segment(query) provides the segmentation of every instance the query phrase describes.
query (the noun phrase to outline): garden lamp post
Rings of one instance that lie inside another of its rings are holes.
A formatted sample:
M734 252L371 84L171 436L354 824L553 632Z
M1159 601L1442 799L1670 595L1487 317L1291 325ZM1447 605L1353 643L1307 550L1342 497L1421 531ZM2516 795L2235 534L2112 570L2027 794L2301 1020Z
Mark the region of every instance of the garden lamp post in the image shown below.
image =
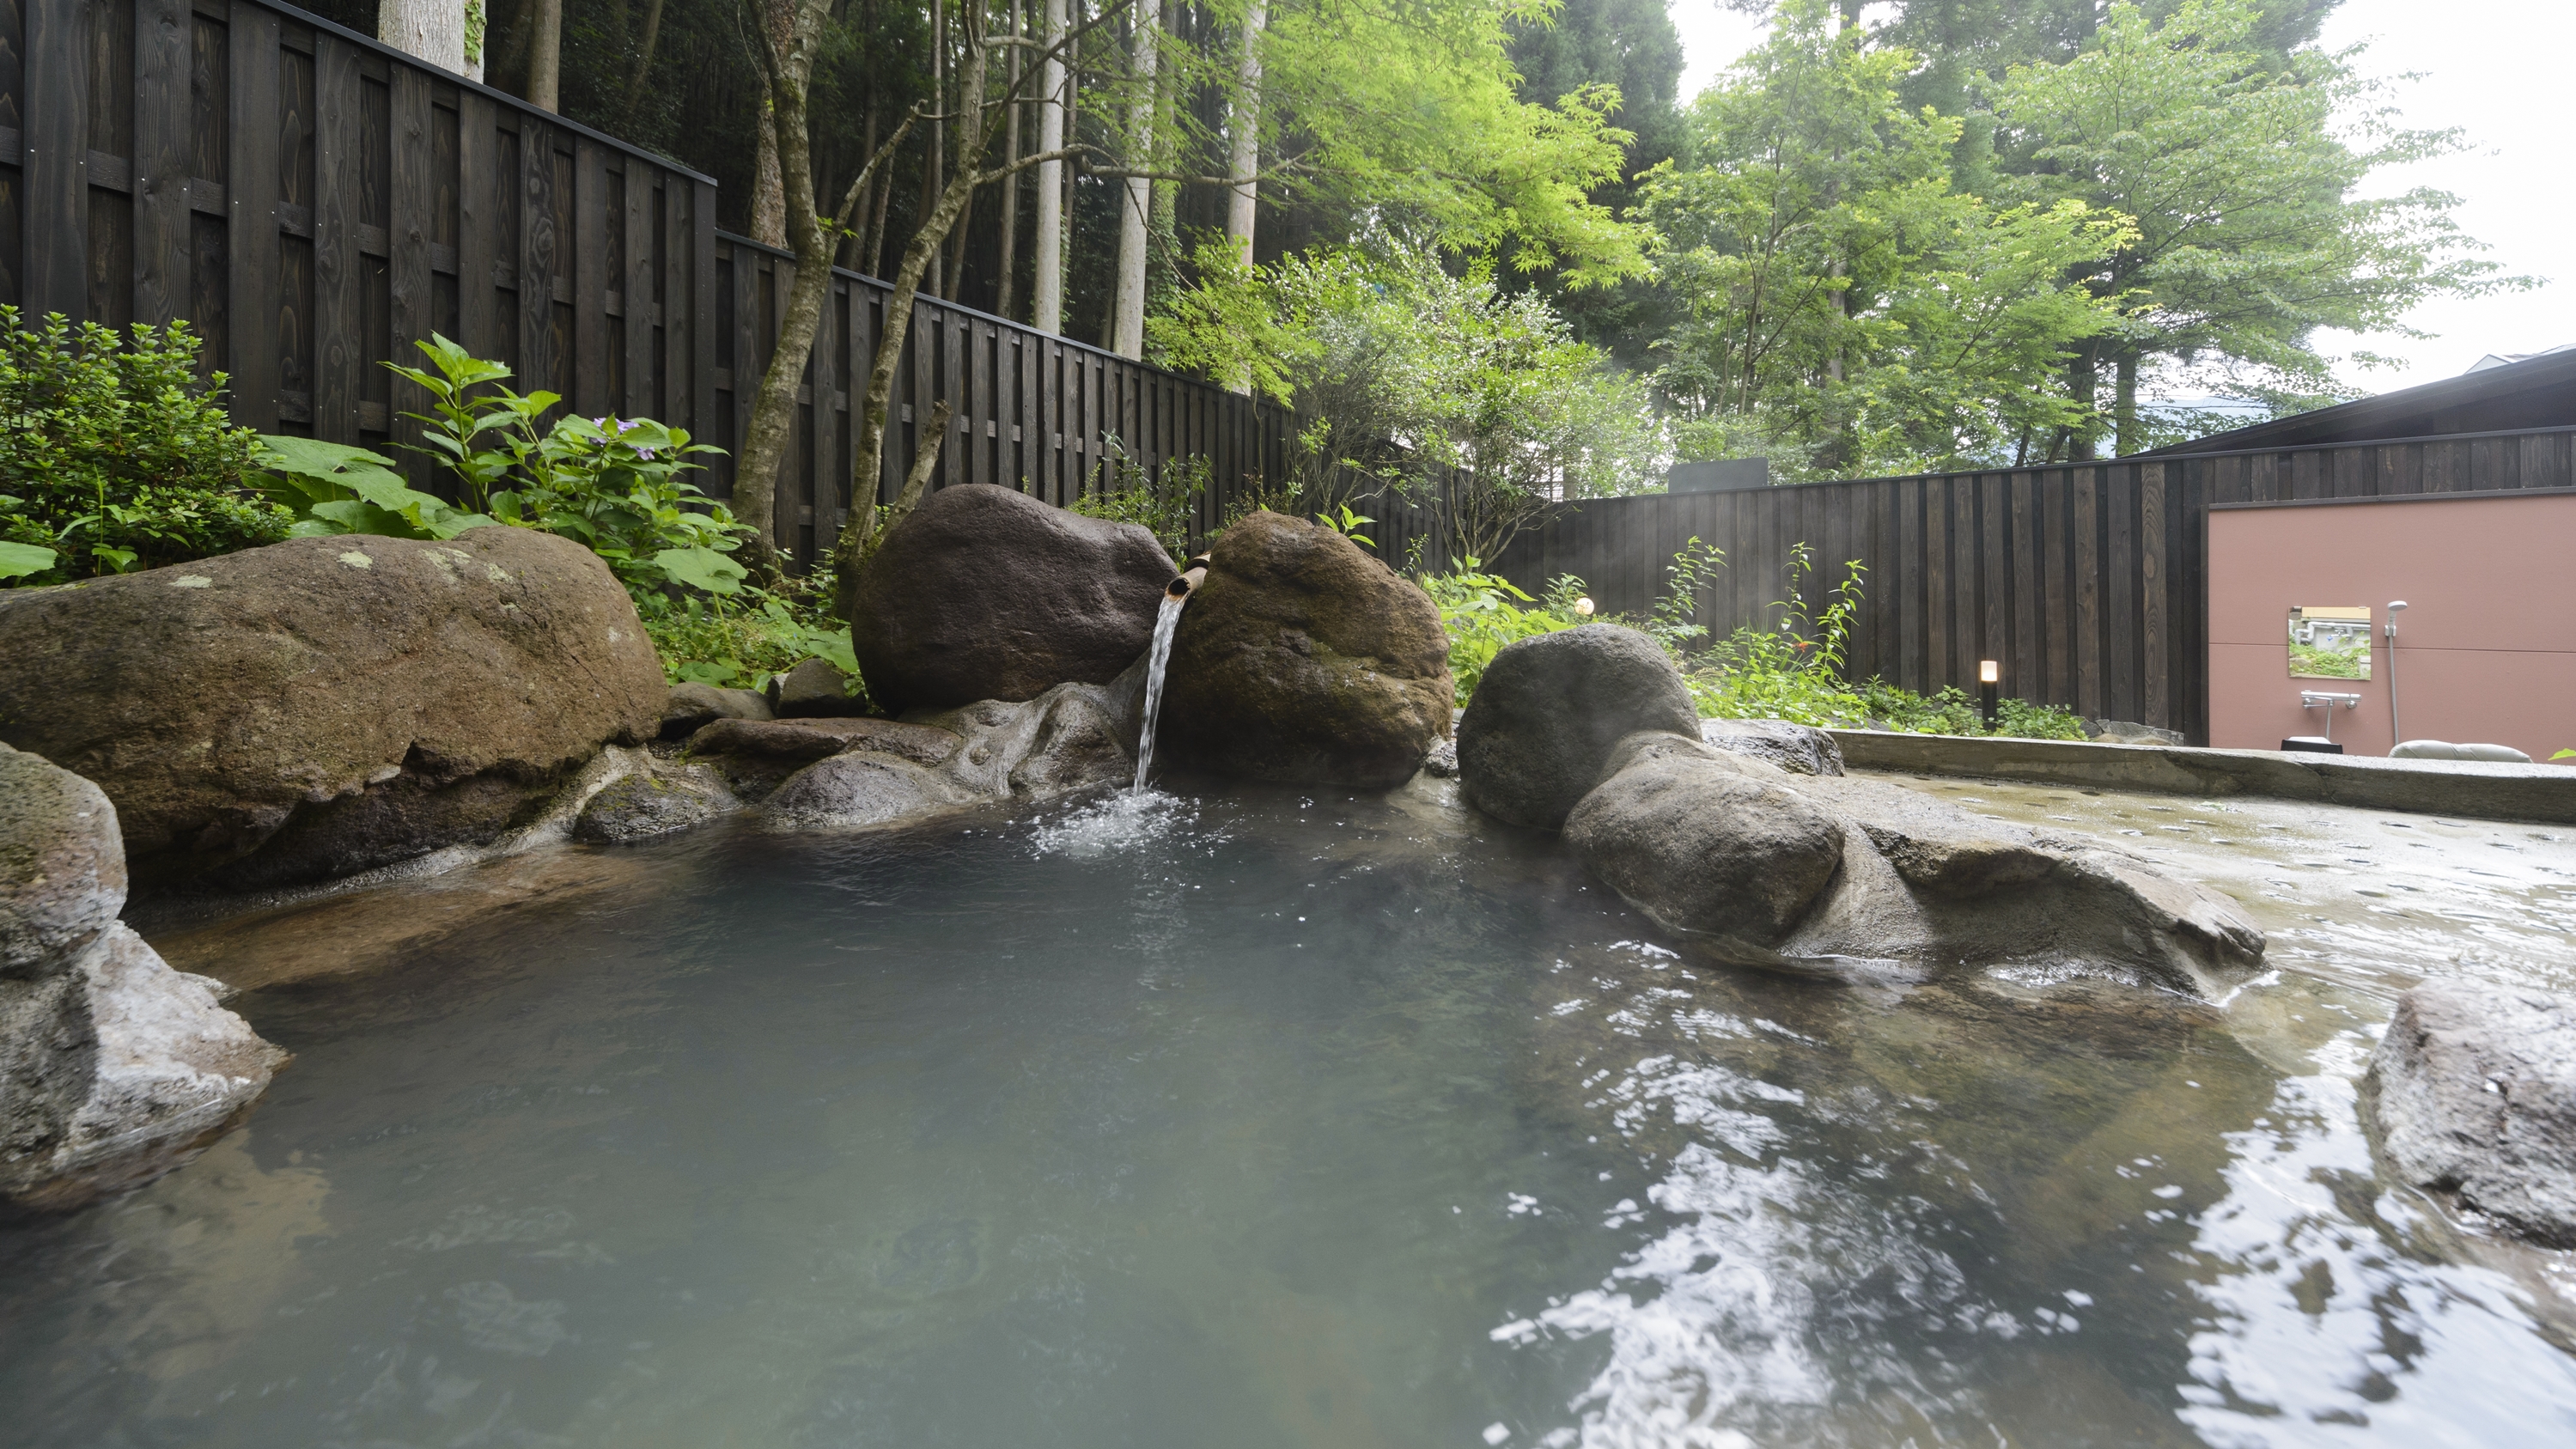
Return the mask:
M1984 727L1990 734L1996 729L1998 718L1999 661L1989 659L1980 661L1979 668L1980 692Z

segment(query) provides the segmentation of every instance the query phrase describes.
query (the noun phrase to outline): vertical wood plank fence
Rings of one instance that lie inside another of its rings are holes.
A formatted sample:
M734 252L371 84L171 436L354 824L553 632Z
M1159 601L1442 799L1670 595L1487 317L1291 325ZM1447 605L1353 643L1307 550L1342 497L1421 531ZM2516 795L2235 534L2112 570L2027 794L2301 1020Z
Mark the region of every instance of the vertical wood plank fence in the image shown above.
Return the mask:
M1695 616L1719 638L1740 626L1772 627L1792 547L1809 544L1817 566L1801 587L1811 607L1820 609L1851 559L1866 565L1863 603L1848 639L1847 675L1930 692L1952 684L1974 695L1980 660L1998 661L2002 695L2180 731L2206 742L2206 510L2217 503L2507 491L2576 484L2576 427L2533 430L1591 501L1569 505L1507 548L1497 570L1533 594L1558 575L1575 574L1604 611L1645 612L1669 589L1664 569L1693 536L1723 550L1728 564Z
M232 414L248 426L380 447L413 442L428 397L379 364L419 361L413 343L436 332L512 367L517 388L558 392L579 413L658 417L730 451L742 436L796 266L790 254L717 231L711 179L271 0L0 0L0 303L115 326L188 320L203 341L202 367L229 373ZM878 486L889 500L923 444L914 420L944 396L956 410L933 482L992 481L1068 503L1117 448L1151 471L1172 458L1208 457L1212 485L1196 509L1202 537L1248 484L1284 476L1292 421L1279 407L929 298L918 303L898 378L895 423ZM779 544L808 559L829 548L848 512L856 415L890 287L839 271L800 396L802 411L780 483ZM716 468L710 492L730 492L730 464Z
M0 303L107 324L191 322L240 423L378 447L406 443L427 397L380 366L435 331L513 367L519 388L553 390L581 413L657 416L731 452L743 435L796 265L790 254L715 230L716 188L710 179L272 0L0 0ZM1650 609L1671 556L1693 535L1725 549L1729 564L1699 620L1718 634L1765 620L1793 544L1817 551L1807 596L1818 601L1852 558L1870 569L1848 667L1920 690L1974 686L1978 660L1998 660L2006 694L2204 735L2204 517L2210 503L2570 485L2572 428L1570 503L1493 565L1534 594L1556 574L1578 574L1608 610ZM1117 453L1153 472L1172 459L1209 460L1191 531L1200 543L1261 487L1289 477L1296 420L1278 406L928 298L916 302L876 492L889 500L924 444L919 423L943 397L955 410L932 481L998 483L1069 504ZM849 514L856 419L890 288L838 271L779 485L778 544L809 560L827 551ZM1385 495L1364 504L1381 557L1444 567L1441 511ZM730 462L715 468L710 492L730 491Z

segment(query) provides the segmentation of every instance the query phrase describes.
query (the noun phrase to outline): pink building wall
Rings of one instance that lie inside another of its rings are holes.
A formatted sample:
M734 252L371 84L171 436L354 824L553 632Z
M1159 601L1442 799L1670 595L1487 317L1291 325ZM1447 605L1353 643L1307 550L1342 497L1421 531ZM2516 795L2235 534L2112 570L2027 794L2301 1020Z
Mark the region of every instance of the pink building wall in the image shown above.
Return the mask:
M2386 603L2402 599L2411 606L2397 617L2396 701L2405 738L2509 744L2540 761L2576 744L2576 492L2472 497L2430 496L2213 508L2208 514L2209 730L2216 747L2277 749L2284 736L2325 734L2323 709L2301 710L2301 690L2361 694L2359 709L2335 709L2331 736L2353 754L2385 755L2391 747ZM2289 677L2286 617L2293 606L2368 606L2372 612L2372 678L2364 682Z

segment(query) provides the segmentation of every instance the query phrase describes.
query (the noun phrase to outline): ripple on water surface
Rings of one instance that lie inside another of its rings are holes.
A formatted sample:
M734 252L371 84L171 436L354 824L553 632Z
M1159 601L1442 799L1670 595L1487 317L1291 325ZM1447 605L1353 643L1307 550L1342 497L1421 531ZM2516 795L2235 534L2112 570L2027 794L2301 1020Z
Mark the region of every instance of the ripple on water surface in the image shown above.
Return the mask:
M2101 834L2237 893L2276 935L2275 967L2221 1007L2099 982L1950 975L1915 985L1836 986L1700 965L1583 877L1553 841L1482 822L1429 782L1382 798L1265 789L1118 796L892 834L783 838L723 829L624 853L575 850L165 938L175 961L264 983L235 1004L299 1058L248 1126L160 1184L69 1218L0 1234L0 1444L1017 1445L2504 1444L2576 1437L2576 1377L2542 1310L2557 1262L2464 1252L2459 1227L2374 1179L2350 1084L2394 990L2432 969L2565 983L2570 845L2545 831L2254 805L1921 782L1975 810Z

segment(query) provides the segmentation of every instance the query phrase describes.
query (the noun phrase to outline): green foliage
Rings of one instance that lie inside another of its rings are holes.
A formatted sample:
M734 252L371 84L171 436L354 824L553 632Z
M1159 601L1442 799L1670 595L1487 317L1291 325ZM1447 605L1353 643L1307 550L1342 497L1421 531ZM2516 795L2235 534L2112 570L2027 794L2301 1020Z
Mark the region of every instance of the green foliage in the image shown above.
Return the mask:
M1199 281L1149 327L1175 364L1238 379L1294 408L1304 422L1294 448L1295 485L1302 507L1322 516L1395 493L1438 505L1450 529L1450 555L1490 557L1558 499L1635 493L1651 489L1663 439L1642 387L1572 335L1541 296L1500 292L1486 270L1453 277L1426 251L1377 236L1366 246L1284 258L1269 268L1239 265L1222 245L1201 249Z
M411 488L393 469L394 461L364 448L289 436L261 435L268 497L295 515L290 536L361 534L417 539L447 539L469 529L494 523L488 516L460 511L434 496Z
M1866 49L1834 30L1820 0L1784 4L1771 38L1689 108L1683 157L1642 180L1642 207L1664 235L1658 269L1679 316L1659 341L1655 386L1680 419L1675 440L1683 458L1767 455L1783 481L1963 467L2021 435L2069 426L2080 411L2061 386L2067 345L2114 324L2117 310L2076 280L2126 235L2118 216L2074 202L1997 206L1953 187L1950 164L1961 121L1903 107L1896 97L1916 58L1904 49Z
M774 591L746 587L731 595L684 594L677 598L658 591L638 598L643 621L672 683L694 682L723 687L755 687L808 658L821 657L835 665L848 680L853 694L865 696L849 630L830 614L829 588L819 581L790 581Z
M1481 562L1471 556L1459 561L1450 572L1417 579L1439 608L1443 627L1450 641L1449 663L1458 707L1466 706L1487 665L1503 647L1522 638L1569 629L1586 621L1573 607L1582 582L1569 576L1559 578L1543 604L1499 576L1480 573ZM1512 601L1540 606L1524 609Z
M1077 514L1144 526L1176 561L1187 553L1189 528L1198 502L1207 489L1211 474L1211 461L1204 455L1167 459L1158 470L1130 457L1114 433L1104 437L1107 456L1095 469L1086 489L1067 507Z
M1375 551L1375 540L1357 531L1360 527L1378 521L1373 518L1357 514L1348 503L1339 504L1337 512L1327 512L1317 515L1317 521L1357 543Z
M2298 406L2339 391L2314 341L2319 329L2410 332L2402 318L2422 299L2530 285L2527 279L2497 279L2448 216L2458 198L2431 188L2357 197L2372 172L2456 153L2465 146L2457 134L2400 129L2379 86L2355 75L2351 53L2273 52L2272 18L2254 0L2186 0L2175 6L2110 5L2089 45L2063 63L2015 67L1990 93L2003 191L2043 205L2073 201L2130 217L2130 233L2084 281L2096 297L2119 305L2121 318L2084 357L2079 372L2103 365L2113 374L2106 416L2124 453L2145 445L2137 399L2144 377L2162 365L2169 379ZM2073 379L2076 401L2092 406L2090 374Z
M545 390L523 396L500 384L512 374L502 364L480 359L436 334L417 345L430 361L430 368L387 367L431 393L432 413L407 415L424 424L424 452L456 479L461 494L502 523L538 528L577 540L601 556L637 598L671 586L725 597L740 591L748 572L730 556L747 535L723 505L712 501L684 475L702 467L689 459L721 450L692 442L687 432L650 419L562 417L541 428L542 418L561 398Z
M164 329L138 324L125 336L93 323L74 328L57 314L33 329L22 327L17 309L0 305L0 581L42 584L179 563L285 538L291 517L258 493L254 479L260 444L250 429L231 427L221 405L223 373L199 383L195 371L198 342L183 322Z

